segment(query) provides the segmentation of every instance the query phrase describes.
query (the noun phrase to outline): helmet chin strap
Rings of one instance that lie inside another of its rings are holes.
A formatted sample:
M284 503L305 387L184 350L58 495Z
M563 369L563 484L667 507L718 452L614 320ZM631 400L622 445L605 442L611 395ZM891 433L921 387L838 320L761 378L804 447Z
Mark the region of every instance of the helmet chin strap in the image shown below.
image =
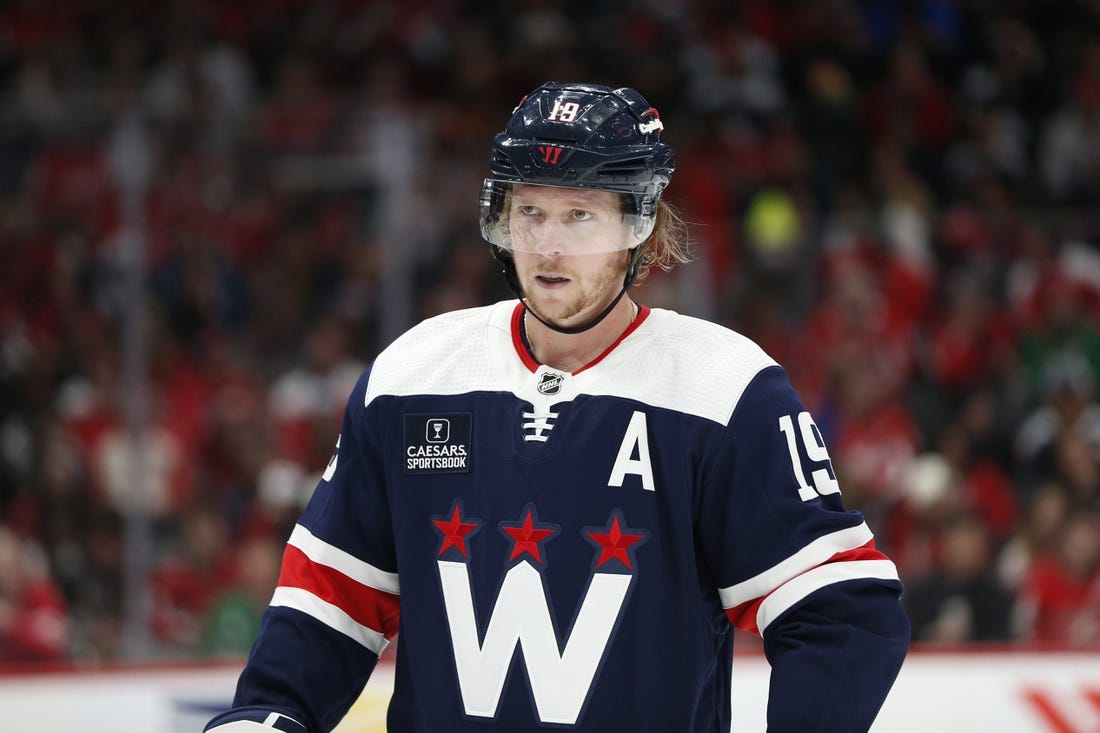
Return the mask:
M604 320L610 313L627 292L629 286L624 281L624 286L619 293L610 304L603 309L596 317L584 324L573 327L565 327L557 325L542 318L530 308L525 300L521 298L526 312L531 315L537 320L545 326L556 332L564 334L577 334L585 332L593 328Z
M493 253L497 260L501 263L507 285L524 305L525 311L531 315L542 324L555 332L572 335L585 332L595 327L607 317L624 296L636 279L643 246L637 246L631 250L630 260L624 278L623 285L617 296L596 316L586 323L572 327L559 326L542 318L529 307L516 273L514 261L510 253L498 247L493 247Z

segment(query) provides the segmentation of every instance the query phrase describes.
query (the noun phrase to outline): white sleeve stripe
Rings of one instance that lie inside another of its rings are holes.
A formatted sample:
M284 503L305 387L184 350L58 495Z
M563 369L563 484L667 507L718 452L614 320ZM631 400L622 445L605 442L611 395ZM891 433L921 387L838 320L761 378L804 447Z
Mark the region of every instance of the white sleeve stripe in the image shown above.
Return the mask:
M837 531L820 537L779 563L749 579L731 586L719 589L719 595L723 606L726 610L766 595L784 583L804 573L811 568L824 563L836 553L859 548L873 539L873 535L865 522L856 526Z
M869 578L891 580L900 580L895 565L891 560L859 560L846 562L831 563L817 567L784 584L764 600L758 609L756 619L759 632L763 634L764 629L784 612L813 592L826 586L843 581Z
M269 725L266 721L262 723L253 720L243 719L241 720L236 720L221 724L209 729L206 733L270 733L274 730L285 730L280 728L275 728L273 723ZM296 721L292 721L297 725L299 730L306 731L305 727ZM291 720L293 719L283 716L279 720Z
M268 733L307 733L307 727L295 719L279 712L267 711L261 709L239 708L234 710L227 711L227 716L233 719L211 728L207 733L260 733L264 731Z
M271 728L275 728L276 724L285 718L289 720L294 720L277 712L271 712L264 721L263 725ZM296 723L298 721L292 721ZM299 722L298 725L302 725Z
M280 586L275 589L270 606L291 608L302 612L352 639L379 656L388 644L388 640L379 632L358 623L342 610L307 591L299 588Z
M383 571L318 538L302 525L298 524L293 530L288 543L302 551L311 561L334 569L363 585L395 595L399 595L398 574Z

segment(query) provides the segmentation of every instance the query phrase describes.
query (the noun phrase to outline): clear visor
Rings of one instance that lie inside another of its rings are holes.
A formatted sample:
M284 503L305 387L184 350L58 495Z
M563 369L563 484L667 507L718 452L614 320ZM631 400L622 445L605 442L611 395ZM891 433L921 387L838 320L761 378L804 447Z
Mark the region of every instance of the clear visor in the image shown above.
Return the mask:
M545 254L590 254L631 249L643 243L654 230L655 216L635 214L626 195L612 191L509 182L485 179L480 200L480 224L483 237L492 244L508 250Z

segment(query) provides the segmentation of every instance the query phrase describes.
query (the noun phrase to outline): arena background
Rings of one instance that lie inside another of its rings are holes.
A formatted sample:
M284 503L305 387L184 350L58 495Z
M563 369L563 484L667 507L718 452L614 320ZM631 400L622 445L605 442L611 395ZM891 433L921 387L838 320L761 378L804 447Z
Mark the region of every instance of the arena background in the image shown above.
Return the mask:
M948 732L1011 719L995 730L1087 731L1100 724L1100 636L1100 4L1093 0L835 0L720 2L376 2L279 0L263 3L13 0L0 5L0 701L0 710L23 711L37 699L42 720L15 717L26 730L100 730L111 715L84 715L88 690L115 690L111 711L155 731L202 724L160 715L181 686L199 685L203 706L225 702L277 573L281 545L331 454L345 397L362 368L394 337L424 316L509 297L477 228L476 202L491 139L521 95L549 78L635 86L659 109L679 166L667 194L688 219L697 261L638 289L639 301L715 320L754 337L784 365L824 434L848 506L860 509L903 575L915 646L883 719L900 731L901 710ZM737 637L743 663L740 729L756 729L765 673L756 639Z

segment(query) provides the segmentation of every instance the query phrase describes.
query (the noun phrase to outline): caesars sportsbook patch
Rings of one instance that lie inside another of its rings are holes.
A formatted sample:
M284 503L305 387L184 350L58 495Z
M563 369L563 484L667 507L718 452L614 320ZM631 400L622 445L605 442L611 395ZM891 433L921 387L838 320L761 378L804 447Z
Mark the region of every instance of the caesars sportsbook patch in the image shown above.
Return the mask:
M472 413L414 413L404 415L405 450L404 457L406 473L464 473L470 470L471 453L470 449Z

